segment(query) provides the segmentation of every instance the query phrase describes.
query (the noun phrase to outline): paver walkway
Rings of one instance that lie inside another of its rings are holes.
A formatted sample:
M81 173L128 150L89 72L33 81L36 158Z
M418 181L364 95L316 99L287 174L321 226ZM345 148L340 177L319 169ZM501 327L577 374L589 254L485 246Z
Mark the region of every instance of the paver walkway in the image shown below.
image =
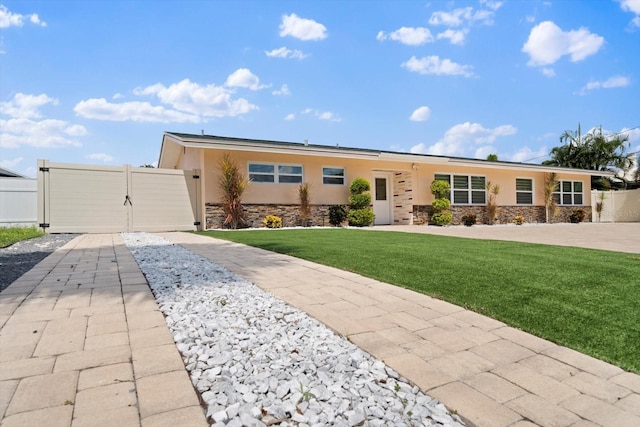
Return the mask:
M207 426L204 414L168 328L145 279L119 235L82 235L60 248L0 293L0 423L2 427L25 426L67 427L72 426L172 426Z
M501 323L450 304L354 274L254 248L186 233L165 233L161 235L224 266L317 318L390 366L477 426L640 426L640 376L505 326ZM68 243L0 293L0 426L207 426L197 397L160 311L140 270L119 235L82 235Z
M165 233L160 235L231 270L313 316L384 362L466 419L479 426L519 426L640 426L640 377L614 366L507 326L500 322L436 299L351 273L287 256L233 243L187 233Z

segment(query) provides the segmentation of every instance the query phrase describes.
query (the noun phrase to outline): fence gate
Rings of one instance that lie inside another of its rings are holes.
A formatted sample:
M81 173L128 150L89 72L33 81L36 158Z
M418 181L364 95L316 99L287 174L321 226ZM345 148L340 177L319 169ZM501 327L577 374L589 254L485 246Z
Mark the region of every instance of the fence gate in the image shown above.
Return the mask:
M50 233L95 233L137 231L185 231L199 229L202 215L199 172L167 169L139 168L126 165L120 167L54 163L39 159L38 164L38 224Z

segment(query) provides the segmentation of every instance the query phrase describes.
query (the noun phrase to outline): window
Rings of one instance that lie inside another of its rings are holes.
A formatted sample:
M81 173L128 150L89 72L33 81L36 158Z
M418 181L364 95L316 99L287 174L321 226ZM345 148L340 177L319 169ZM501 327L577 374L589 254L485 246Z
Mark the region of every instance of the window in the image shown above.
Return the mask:
M249 163L248 167L249 173L249 177L252 182L261 183L302 183L303 177L303 167L299 165L280 165L256 163Z
M516 178L516 204L521 205L533 205L533 180L525 178Z
M580 181L559 181L556 185L555 191L553 195L556 203L560 205L583 205L583 183Z
M454 175L452 176L444 174L435 174L435 180L441 180L449 183L452 187L453 196L452 203L460 205L465 204L481 205L486 204L486 177L480 176Z
M323 167L322 172L322 176L323 184L328 185L344 185L345 181L345 168L329 167Z

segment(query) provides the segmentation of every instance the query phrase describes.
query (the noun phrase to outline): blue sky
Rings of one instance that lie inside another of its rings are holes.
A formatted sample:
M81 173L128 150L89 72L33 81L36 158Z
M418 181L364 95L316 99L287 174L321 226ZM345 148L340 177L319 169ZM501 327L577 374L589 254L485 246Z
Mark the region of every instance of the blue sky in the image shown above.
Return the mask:
M580 122L584 131L601 124L607 132L629 134L632 152L640 149L640 0L554 1L515 0L433 1L146 1L2 0L0 8L0 166L35 177L36 158L58 162L143 165L157 162L163 131L302 142L329 145L483 158L496 152L501 160L541 162L565 130L575 130Z

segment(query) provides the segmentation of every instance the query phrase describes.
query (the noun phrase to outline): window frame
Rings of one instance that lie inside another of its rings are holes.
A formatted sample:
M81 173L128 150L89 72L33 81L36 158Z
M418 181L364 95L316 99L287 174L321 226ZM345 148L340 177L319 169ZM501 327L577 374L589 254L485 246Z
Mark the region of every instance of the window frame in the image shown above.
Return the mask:
M333 166L322 166L322 184L324 185L335 186L345 186L346 184L346 169L345 167ZM325 175L325 169L340 169L342 170L342 174L341 176L335 175ZM342 178L342 184L336 183L325 182L325 178L330 179Z
M571 180L557 180L557 190L554 191L553 194L554 199L557 205L562 206L584 206L584 196L585 190L584 182L580 180L575 181ZM565 191L564 189L564 183L571 183L571 191ZM579 183L581 187L581 191L575 191L575 183ZM566 196L570 197L572 203L564 203L565 197ZM580 195L580 203L576 203L576 195Z
M304 166L301 164L279 163L258 162L251 161L247 163L247 170L249 178L253 183L260 184L275 184L298 185L304 182ZM273 166L273 173L255 172L250 171L252 165ZM301 170L300 174L290 173L281 173L279 169L284 166L299 167ZM273 176L273 182L253 181L252 175ZM281 182L280 177L282 176L295 177L300 176L300 182Z
M516 177L515 179L516 205L521 206L535 206L535 180L530 177ZM531 190L518 190L517 180L529 180L531 183ZM531 203L518 203L518 193L529 194L530 192L531 198Z
M487 179L486 175L463 174L447 173L434 173L434 180L442 180L437 177L440 176L447 176L449 179L444 181L448 182L451 188L448 197L452 205L463 206L486 206L487 202L487 192L486 187ZM468 188L454 188L454 177L466 177L467 184ZM455 193L456 192L467 192L466 203L455 202ZM484 181L483 189L473 188L472 178L482 178ZM473 193L482 192L484 199L484 203L473 203Z

